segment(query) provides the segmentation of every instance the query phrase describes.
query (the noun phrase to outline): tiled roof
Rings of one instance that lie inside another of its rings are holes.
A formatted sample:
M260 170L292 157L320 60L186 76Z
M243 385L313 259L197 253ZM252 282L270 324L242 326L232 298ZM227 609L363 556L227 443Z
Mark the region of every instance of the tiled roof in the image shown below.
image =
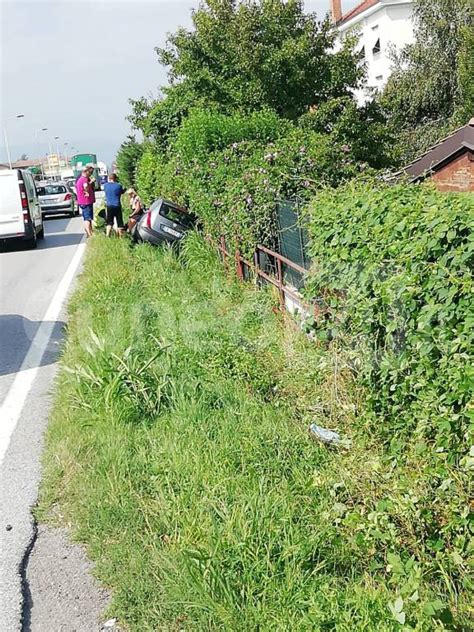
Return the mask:
M474 118L472 118L467 125L459 128L426 151L423 155L405 167L404 171L415 179L422 177L439 168L451 160L462 151L474 151Z
M362 2L347 12L342 16L341 20L338 21L337 26L349 20L363 12L367 9L379 3L381 0L363 0Z

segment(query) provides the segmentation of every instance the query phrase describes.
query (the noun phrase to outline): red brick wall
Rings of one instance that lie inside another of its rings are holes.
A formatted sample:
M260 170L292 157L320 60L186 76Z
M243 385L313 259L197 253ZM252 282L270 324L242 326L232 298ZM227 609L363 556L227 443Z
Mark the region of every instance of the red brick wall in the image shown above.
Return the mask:
M442 191L474 191L474 157L473 153L466 152L439 170L432 177L438 189Z

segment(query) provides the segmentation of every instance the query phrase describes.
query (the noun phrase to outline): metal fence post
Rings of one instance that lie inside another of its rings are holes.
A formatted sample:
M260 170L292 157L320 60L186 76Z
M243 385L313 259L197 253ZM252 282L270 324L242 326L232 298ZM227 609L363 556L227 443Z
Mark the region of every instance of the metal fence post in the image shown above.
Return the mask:
M279 257L277 257L277 271L278 285L280 301L280 307L283 312L286 306L285 299L285 294L283 288L283 278L281 261Z
M240 250L237 248L235 252L236 273L239 280L244 280L244 274L241 256Z

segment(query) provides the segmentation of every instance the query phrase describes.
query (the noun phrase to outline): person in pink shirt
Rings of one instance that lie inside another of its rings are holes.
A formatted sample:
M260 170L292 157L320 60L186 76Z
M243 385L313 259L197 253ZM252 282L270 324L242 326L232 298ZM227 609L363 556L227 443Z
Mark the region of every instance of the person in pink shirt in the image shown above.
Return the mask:
M93 172L91 168L87 167L82 170L82 174L78 179L76 183L76 189L78 204L80 208L84 222L84 227L87 237L92 237L93 206L95 201L95 195L93 185L90 177Z

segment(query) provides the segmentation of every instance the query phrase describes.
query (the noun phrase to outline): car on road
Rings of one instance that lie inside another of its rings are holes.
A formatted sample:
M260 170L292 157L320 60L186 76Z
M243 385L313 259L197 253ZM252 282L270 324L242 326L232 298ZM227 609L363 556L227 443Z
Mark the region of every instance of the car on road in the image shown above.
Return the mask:
M78 214L78 208L75 194L68 186L65 182L49 182L38 185L38 193L41 209L43 216L47 214L66 213L72 216Z
M27 243L28 247L35 248L37 244L37 239L44 237L43 221L40 204L34 180L31 173L23 169L1 169L0 174L0 241L19 239Z
M151 205L148 211L144 213L136 225L133 236L138 241L148 242L154 245L160 245L164 243L168 243L172 244L178 242L184 237L186 233L194 228L196 224L196 218L184 208L170 201L160 198Z
M76 179L72 177L69 177L64 179L65 184L66 184L71 191L76 195Z

